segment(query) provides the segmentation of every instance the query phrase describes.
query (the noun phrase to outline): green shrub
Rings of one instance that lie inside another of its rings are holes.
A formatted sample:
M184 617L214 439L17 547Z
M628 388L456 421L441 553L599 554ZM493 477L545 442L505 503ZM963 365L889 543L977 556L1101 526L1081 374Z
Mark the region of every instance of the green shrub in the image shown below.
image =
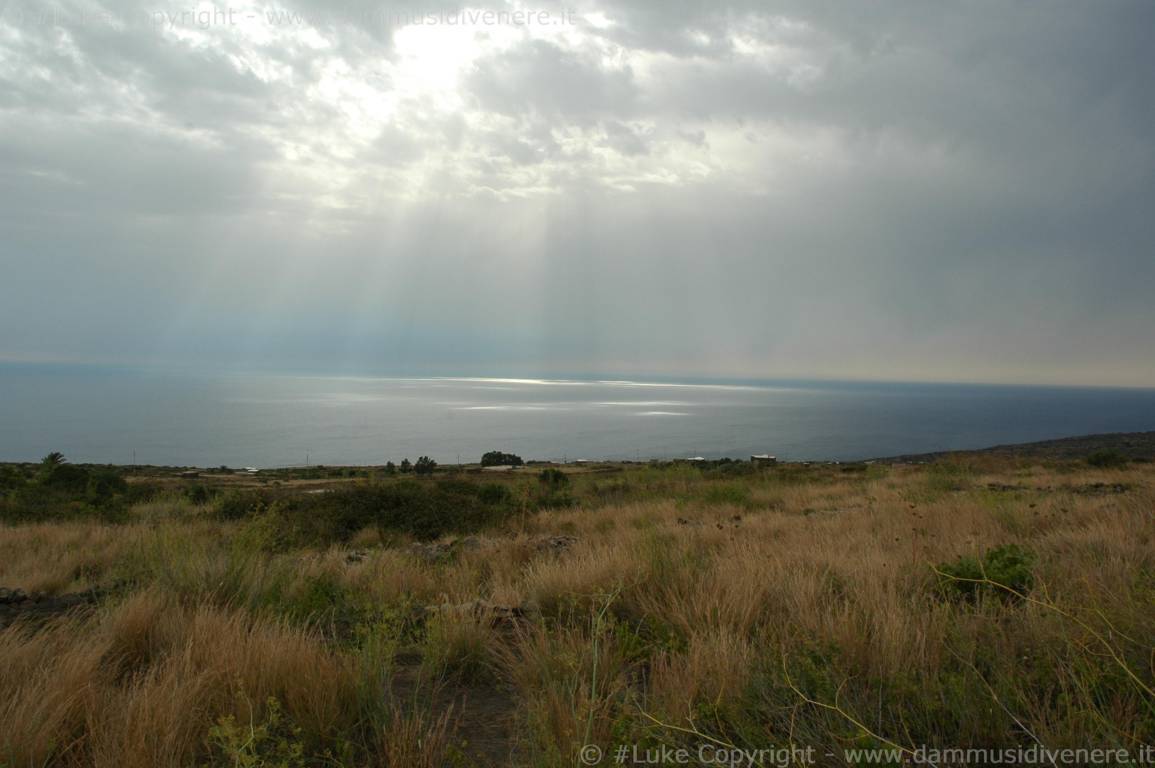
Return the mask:
M722 478L750 476L758 473L759 467L750 462L736 460L728 458L724 458L712 463L703 473L703 477L722 479Z
M131 505L151 501L167 493L166 489L162 486L156 483L150 482L135 482L128 485L124 492L124 501L127 505Z
M226 520L237 520L262 511L268 508L272 502L271 497L266 493L259 491L230 490L216 500L215 513L219 518Z
M366 489L362 493L361 503L370 506L373 520L380 529L407 533L421 540L432 540L448 533L466 533L473 532L497 522L509 513L508 493L500 495L491 489L481 492L487 486L455 479L432 484L417 483L412 481Z
M364 528L376 526L384 535L402 533L421 540L431 540L450 533L470 533L500 521L512 511L511 495L504 487L493 484L481 484L455 479L432 482L405 479L396 481L359 485L318 494L281 495L267 510L278 531L277 543L280 547L320 545L346 541ZM218 509L236 509L243 516L253 513L252 498L261 498L256 494L247 494L237 501L221 500Z
M135 494L119 471L111 467L93 467L68 464L59 452L46 456L31 474L24 467L5 470L0 488L0 522L26 522L75 518L97 518L111 523L126 520L126 511ZM143 489L152 494L153 489Z
M541 471L538 478L542 484L552 488L561 488L569 485L571 479L564 472L556 468L548 468Z
M483 504L492 505L502 505L507 504L512 501L512 494L507 486L497 483L487 483L480 486L478 490L478 498Z
M250 513L243 518L243 522L235 532L231 541L234 552L244 555L264 554L283 551L289 548L293 543L290 533L283 524L279 509L275 506L268 509Z
M8 465L0 466L0 496L7 492L11 492L23 487L28 483L29 479L23 469L19 467Z
M364 611L356 593L331 574L323 573L296 581L287 589L277 594L270 607L277 613L293 621L328 628L342 629L351 632L363 617Z
M89 471L82 467L70 464L59 464L53 466L42 473L40 482L43 486L69 492L82 492L86 489L89 478Z
M199 483L186 487L183 494L190 502L196 505L203 505L208 503L215 495L214 491L204 484Z
M118 495L122 495L127 491L128 485L124 478L116 470L105 468L88 473L86 488L86 495L89 502L96 506L108 505Z
M1086 461L1090 466L1101 468L1119 468L1125 466L1128 462L1128 458L1118 450L1108 450L1095 451L1087 456Z
M229 766L235 768L303 768L314 763L306 758L302 730L287 720L277 699L271 696L266 703L264 720L260 723L238 723L233 715L224 716L209 730L208 739L211 749L210 766Z
M988 580L1020 593L1027 593L1034 584L1033 566L1037 560L1032 552L1016 544L1008 544L990 550L979 559L964 555L954 562L938 565L939 584L944 593L975 600L980 594L995 593L1003 597L1011 596L1009 592L984 581Z
M574 506L577 502L575 497L568 492L566 486L542 485L533 496L533 505L543 509Z

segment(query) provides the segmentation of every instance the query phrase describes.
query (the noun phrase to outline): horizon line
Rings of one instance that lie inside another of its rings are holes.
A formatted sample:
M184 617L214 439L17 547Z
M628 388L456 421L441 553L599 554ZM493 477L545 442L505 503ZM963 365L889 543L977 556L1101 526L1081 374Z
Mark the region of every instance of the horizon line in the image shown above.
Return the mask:
M630 376L623 372L565 372L550 376L534 376L513 374L497 375L487 371L466 373L328 372L299 367L247 368L226 364L204 365L163 362L79 359L26 359L0 356L0 367L113 369L167 373L268 376L355 380L446 381L519 384L545 386L588 385L656 387L723 387L737 389L758 389L777 384L832 385L920 385L1071 389L1134 390L1155 390L1155 384L1118 384L1040 381L1002 381L978 379L840 377L815 375L711 375L694 373L674 374L653 372Z

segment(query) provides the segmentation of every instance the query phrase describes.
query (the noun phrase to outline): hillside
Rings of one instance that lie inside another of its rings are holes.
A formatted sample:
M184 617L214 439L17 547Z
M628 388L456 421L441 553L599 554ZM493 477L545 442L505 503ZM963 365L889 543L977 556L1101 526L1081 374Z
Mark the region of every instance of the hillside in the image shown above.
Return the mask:
M976 450L902 455L882 458L878 461L899 462L930 461L953 455L989 455L1052 460L1072 460L1084 458L1093 453L1104 451L1115 451L1132 460L1155 460L1155 431L1143 432L1095 434L1016 444L1000 445Z
M1155 464L1094 468L1081 461L1034 462L992 450L921 465L786 465L758 470L743 462L537 469L489 476L446 472L418 479L366 475L319 487L284 479L239 488L228 475L154 484L143 478L94 496L91 481L70 497L47 470L8 483L0 535L0 764L15 766L541 766L653 764L646 750L685 750L702 764L771 765L808 748L812 765L839 766L866 760L845 750L892 749L891 764L918 747L1084 748L1155 742Z

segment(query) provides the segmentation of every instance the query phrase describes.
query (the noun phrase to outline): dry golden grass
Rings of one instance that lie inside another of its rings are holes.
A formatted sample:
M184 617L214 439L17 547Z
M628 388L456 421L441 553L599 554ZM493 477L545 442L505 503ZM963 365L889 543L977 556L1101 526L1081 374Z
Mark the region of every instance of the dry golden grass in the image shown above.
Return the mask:
M28 591L40 591L51 594L88 588L99 584L111 565L121 557L131 538L131 533L120 526L81 522L42 523L5 528L0 536L0 584L18 586Z
M307 733L324 740L352 722L353 681L347 664L310 632L208 606L183 606L155 591L144 591L92 616L65 617L37 630L10 629L0 635L0 653L6 661L0 681L0 718L13 726L0 732L0 750L14 766L48 764L118 766L188 765L201 750L209 729L220 717L230 714L245 722L257 717L269 696L283 702L289 717Z

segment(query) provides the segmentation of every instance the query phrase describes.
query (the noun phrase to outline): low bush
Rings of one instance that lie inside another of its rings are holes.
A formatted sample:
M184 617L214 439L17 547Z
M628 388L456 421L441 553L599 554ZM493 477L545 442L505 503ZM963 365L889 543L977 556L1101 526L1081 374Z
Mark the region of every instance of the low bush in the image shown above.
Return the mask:
M237 520L262 511L270 507L273 501L270 495L262 491L231 490L218 497L216 501L214 510L217 517L224 520Z
M703 476L707 478L718 478L741 477L756 474L759 468L754 463L725 458L711 463L711 467L704 469Z
M570 481L569 477L561 470L554 468L548 468L541 471L538 477L539 481L544 485L553 488L561 488L569 485Z
M285 495L275 498L261 492L235 492L218 501L217 513L223 518L236 519L265 510L278 532L274 542L278 548L327 544L348 541L361 530L376 526L383 535L401 533L422 540L432 540L450 533L471 533L501 521L513 510L512 496L504 486L450 479L434 482L405 479L373 484L365 484L318 494Z
M492 505L502 505L510 503L513 497L511 492L508 487L499 483L487 483L480 486L478 490L478 498L483 504Z
M496 523L505 518L512 510L508 493L500 494L488 486L460 480L446 480L432 484L407 482L359 489L354 497L358 506L368 512L373 522L381 529L407 533L421 540L432 540L449 533L470 533Z
M261 766L275 766L279 768L305 768L313 763L306 759L302 731L285 717L281 703L274 697L269 697L265 706L265 717L261 723L239 723L234 715L223 715L209 731L208 740L211 750L208 766L254 768Z
M216 495L215 490L206 485L201 483L197 483L189 486L184 489L183 494L187 500L196 505L203 505L209 503Z
M1092 453L1087 456L1086 461L1090 466L1101 468L1119 468L1125 466L1128 462L1128 458L1123 454L1116 450L1101 450Z
M130 493L130 487L119 470L112 467L68 464L59 453L48 455L32 473L19 468L10 468L4 472L0 486L0 522L15 523L93 517L110 523L124 520L126 510L139 494Z
M1002 597L1009 597L1013 594L994 585L1000 585L1018 593L1026 593L1032 588L1034 581L1033 569L1036 559L1032 552L1016 544L1008 544L989 550L980 558L964 556L951 563L942 564L937 567L940 588L947 594L975 600L980 594L995 593Z

